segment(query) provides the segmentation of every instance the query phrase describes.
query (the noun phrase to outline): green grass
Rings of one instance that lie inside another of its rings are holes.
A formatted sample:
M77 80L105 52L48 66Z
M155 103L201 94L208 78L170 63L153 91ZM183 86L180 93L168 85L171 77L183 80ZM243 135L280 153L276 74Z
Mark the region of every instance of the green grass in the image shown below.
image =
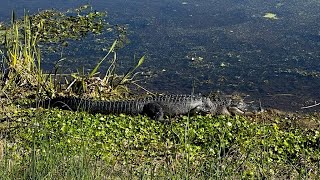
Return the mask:
M2 125L13 129L7 133L6 143L2 143L5 148L1 163L0 176L9 179L13 178L58 179L89 179L140 178L149 179L153 178L188 179L200 178L205 179L263 178L303 178L318 179L320 174L319 170L320 150L319 146L320 136L318 129L307 129L288 124L289 119L276 119L272 122L264 123L252 121L242 117L214 117L206 116L184 117L178 118L169 123L160 123L142 116L135 117L122 115L119 116L81 113L75 113L67 111L37 109L39 110L28 110L18 117L19 122L10 121Z

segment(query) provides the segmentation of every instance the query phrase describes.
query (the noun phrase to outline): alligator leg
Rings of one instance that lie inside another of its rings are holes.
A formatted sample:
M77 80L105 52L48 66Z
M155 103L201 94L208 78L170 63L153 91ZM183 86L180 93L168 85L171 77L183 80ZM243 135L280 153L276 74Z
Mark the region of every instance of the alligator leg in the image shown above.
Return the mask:
M202 114L203 115L209 113L202 108L203 107L198 106L190 110L188 114L193 115L198 114Z
M156 103L147 103L149 104L145 104L143 108L143 114L144 114L151 118L155 120L162 121L164 120L164 114L163 109L160 104Z
M216 115L225 115L230 116L231 115L227 108L223 106L224 107L219 107L215 110L217 111L213 113Z

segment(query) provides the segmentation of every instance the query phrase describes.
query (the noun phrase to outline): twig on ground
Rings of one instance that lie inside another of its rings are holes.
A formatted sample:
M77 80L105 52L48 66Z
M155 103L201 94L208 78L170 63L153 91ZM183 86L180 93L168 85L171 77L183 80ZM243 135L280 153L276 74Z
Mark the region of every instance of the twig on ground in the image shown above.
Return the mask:
M301 109L306 109L311 108L317 106L319 106L320 104L320 103L316 103L315 101L315 104L309 106L301 107Z

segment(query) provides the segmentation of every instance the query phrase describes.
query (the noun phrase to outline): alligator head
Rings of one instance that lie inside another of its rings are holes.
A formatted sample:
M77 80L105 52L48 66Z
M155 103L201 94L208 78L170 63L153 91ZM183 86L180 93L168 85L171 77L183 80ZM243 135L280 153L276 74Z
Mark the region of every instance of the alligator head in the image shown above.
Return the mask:
M211 107L210 113L214 115L236 115L243 114L248 111L248 106L244 101L242 97L238 95L218 95L220 96L215 96L210 98L212 104L211 105L212 109Z
M225 108L228 110L227 114L230 113L228 114L234 115L243 114L248 111L248 104L244 102L243 98L242 98L238 96L232 96L229 101L230 101L230 104Z

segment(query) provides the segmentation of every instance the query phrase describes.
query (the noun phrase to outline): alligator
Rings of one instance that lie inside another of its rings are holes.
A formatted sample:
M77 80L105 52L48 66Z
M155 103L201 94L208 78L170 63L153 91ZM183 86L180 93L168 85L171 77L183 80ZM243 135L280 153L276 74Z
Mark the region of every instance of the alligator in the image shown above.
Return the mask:
M166 95L164 96L157 96L137 99L133 100L111 101L107 101L95 100L71 97L57 97L46 101L42 101L40 106L45 107L59 107L57 108L77 111L79 110L91 113L112 114L125 114L134 115L143 114L155 120L161 121L165 120L165 117L173 117L179 115L209 114L216 115L220 115L243 114L245 111L247 106L242 99L234 98L225 95L212 98L199 95Z

